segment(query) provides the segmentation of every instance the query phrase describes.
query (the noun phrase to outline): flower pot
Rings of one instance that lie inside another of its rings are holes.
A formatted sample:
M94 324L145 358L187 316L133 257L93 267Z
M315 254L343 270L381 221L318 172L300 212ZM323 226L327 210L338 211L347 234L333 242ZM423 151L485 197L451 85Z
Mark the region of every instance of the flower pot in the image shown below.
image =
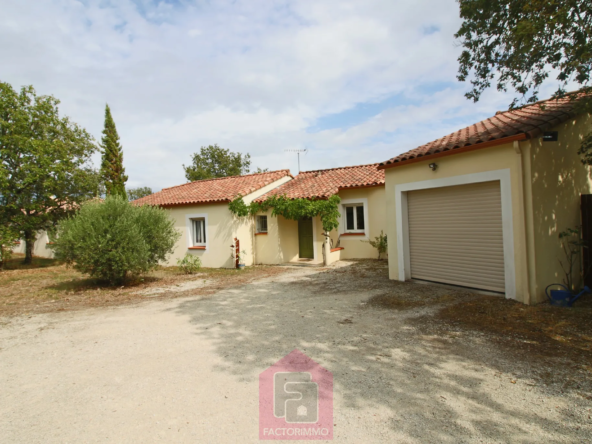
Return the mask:
M240 270L244 268L245 266L245 264L240 264L239 262L238 267L239 271Z

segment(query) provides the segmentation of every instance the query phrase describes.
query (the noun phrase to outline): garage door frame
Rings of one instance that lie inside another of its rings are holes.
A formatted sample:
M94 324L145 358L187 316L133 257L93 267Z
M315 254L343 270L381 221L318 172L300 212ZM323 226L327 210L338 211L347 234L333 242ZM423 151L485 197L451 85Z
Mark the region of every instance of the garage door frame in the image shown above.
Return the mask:
M491 171L409 183L395 185L396 217L398 256L399 280L404 281L411 279L408 214L407 199L407 192L411 191L493 181L499 181L501 194L503 243L505 283L505 292L506 298L516 299L514 245L511 188L511 178L509 169Z

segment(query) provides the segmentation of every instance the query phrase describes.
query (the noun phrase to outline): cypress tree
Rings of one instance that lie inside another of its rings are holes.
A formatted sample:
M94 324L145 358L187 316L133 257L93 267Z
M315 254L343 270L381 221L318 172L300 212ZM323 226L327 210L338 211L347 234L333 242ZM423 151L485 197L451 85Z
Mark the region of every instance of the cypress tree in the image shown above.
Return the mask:
M103 151L101 169L102 176L104 181L107 195L118 195L127 199L125 188L125 184L128 178L125 174L125 170L123 166L123 154L115 124L111 114L110 108L106 104L105 115L105 120L102 140L101 145Z

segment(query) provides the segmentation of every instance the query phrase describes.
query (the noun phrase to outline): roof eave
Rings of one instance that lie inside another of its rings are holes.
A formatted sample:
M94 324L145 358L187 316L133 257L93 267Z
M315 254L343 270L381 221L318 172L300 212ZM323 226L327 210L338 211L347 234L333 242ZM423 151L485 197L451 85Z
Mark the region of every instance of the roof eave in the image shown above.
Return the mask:
M173 203L161 204L152 204L163 208L174 207L187 206L204 205L211 204L228 203L232 201L229 199L223 199L221 200L210 200L206 201L188 202Z
M356 189L369 188L380 187L384 187L386 183L372 183L374 184L357 185L340 187L339 186L338 191L342 191Z
M485 148L496 146L512 142L531 138L529 134L522 133L516 135L499 139L489 141L467 146L418 157L397 162L387 163L378 166L377 168L383 170L428 160L445 157L447 156L469 152Z

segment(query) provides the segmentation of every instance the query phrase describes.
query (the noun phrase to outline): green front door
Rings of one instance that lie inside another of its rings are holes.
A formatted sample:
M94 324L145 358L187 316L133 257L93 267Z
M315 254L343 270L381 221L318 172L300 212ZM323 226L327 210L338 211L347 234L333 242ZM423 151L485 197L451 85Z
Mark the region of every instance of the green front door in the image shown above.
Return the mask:
M312 218L306 219L300 219L298 222L299 246L299 258L307 258L314 259L313 235L313 231Z

